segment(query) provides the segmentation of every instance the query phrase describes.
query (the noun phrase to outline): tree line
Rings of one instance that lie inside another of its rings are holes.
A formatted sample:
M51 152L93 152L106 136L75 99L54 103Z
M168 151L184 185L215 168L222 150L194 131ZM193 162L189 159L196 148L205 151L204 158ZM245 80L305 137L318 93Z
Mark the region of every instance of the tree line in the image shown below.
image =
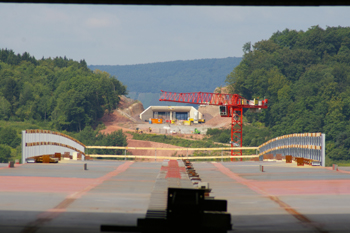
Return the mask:
M269 107L260 114L255 114L249 111L244 113L249 123L260 122L270 131L270 138L292 133L321 132L326 134L327 148L326 154L333 160L350 160L350 154L350 42L350 27L328 27L324 29L318 26L313 26L306 31L299 31L286 29L282 32L278 31L267 40L259 41L253 45L249 42L243 46L244 55L240 64L227 76L226 81L230 88L230 93L236 93L247 99L260 98L269 98Z
M89 143L105 145L126 145L125 135L121 132L110 135L98 134L94 129L100 124L99 120L105 112L110 113L116 108L120 100L119 96L127 94L126 86L113 76L100 70L91 71L84 60L76 61L63 57L36 59L28 53L16 54L13 50L0 49L0 122L4 123L0 128L0 162L6 161L12 158L20 158L20 131L27 129L15 127L16 122L23 122L23 126L59 131L68 134L72 134L81 139L83 143ZM85 136L89 130L93 138L89 141ZM4 127L5 123L9 126Z
M72 131L82 131L86 125L97 126L98 119L102 117L105 111L112 112L116 107L119 101L119 96L127 94L126 87L119 80L105 72L97 70L93 72L87 68L87 63L83 60L77 62L70 59L60 57L37 60L26 52L22 55L16 54L11 50L3 49L0 52L0 120L22 121L26 120L49 121L54 129Z

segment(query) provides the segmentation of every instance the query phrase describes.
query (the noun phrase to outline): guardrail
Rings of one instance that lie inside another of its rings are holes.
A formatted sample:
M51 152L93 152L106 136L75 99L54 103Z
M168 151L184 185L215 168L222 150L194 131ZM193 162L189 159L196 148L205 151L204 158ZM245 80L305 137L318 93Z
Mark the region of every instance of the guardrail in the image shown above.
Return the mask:
M73 153L76 152L80 153L85 154L85 145L77 140L67 135L58 132L47 130L42 130L35 129L31 130L26 130L22 131L22 163L25 163L26 159L32 157L36 156L52 154L59 153L63 154L65 152Z
M309 160L318 161L321 163L321 166L325 166L325 134L319 133L302 133L298 134L291 134L282 136L272 139L265 143L259 146L259 155L262 156L268 154L272 154L276 159L276 155L279 154L283 156L290 155L294 157L301 157Z

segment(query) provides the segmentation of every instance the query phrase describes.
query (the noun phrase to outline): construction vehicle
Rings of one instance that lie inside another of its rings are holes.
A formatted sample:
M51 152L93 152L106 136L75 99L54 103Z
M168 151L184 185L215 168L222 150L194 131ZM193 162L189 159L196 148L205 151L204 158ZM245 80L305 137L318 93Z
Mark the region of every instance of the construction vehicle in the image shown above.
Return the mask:
M194 130L194 134L200 134L200 132L196 127Z
M198 123L205 123L205 119L200 119L199 118Z
M151 124L163 124L163 119L153 118L151 118Z
M27 163L58 163L59 159L59 158L52 157L55 155L42 155L40 156L36 156L28 158L26 160Z

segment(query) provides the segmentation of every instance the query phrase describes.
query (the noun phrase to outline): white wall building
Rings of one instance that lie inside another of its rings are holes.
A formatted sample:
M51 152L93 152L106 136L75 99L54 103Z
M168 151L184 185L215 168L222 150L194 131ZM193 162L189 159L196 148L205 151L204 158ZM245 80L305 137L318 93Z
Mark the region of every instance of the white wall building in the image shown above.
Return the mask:
M192 117L195 121L199 119L202 119L202 115L198 110L191 106L150 106L140 114L140 119L143 121L147 121L151 118L155 119L172 120L187 120Z

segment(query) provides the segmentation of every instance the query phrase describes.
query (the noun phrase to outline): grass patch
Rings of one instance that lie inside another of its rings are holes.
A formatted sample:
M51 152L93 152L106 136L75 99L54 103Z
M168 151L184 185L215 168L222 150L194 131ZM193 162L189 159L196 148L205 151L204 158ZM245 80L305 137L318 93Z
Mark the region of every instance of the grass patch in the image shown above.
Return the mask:
M171 136L167 135L147 134L142 134L132 133L133 137L133 139L137 140L141 140L157 142L188 148L211 148L228 147L228 146L221 144L215 144L213 141L209 140L188 140L181 138Z
M350 161L348 160L333 160L326 155L326 160L325 165L326 167L330 167L334 164L337 164L339 166L346 167L350 167Z

